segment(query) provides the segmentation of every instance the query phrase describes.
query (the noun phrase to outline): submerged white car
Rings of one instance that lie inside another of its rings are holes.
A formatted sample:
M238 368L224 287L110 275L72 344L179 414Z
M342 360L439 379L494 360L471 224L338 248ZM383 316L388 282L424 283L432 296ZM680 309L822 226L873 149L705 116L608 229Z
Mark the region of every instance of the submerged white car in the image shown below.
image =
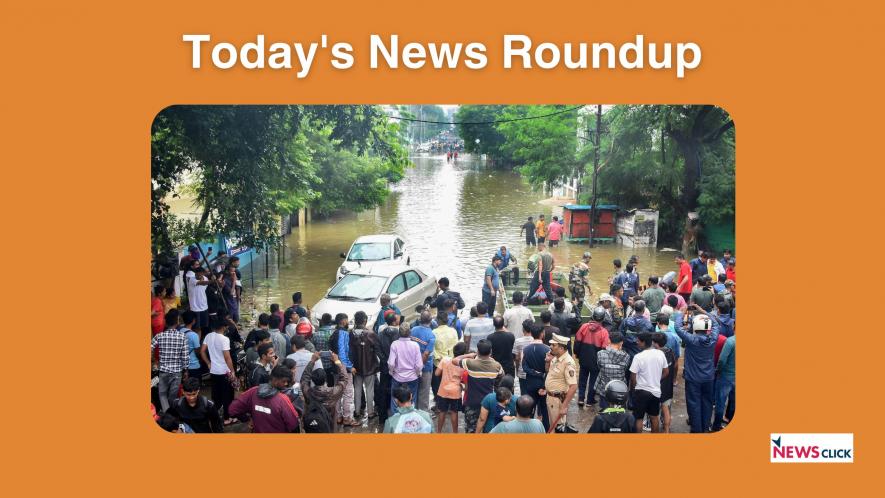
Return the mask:
M352 325L355 312L364 311L368 316L368 328L372 328L381 308L380 297L385 293L390 295L393 303L398 307L407 321L413 321L417 316L415 310L418 305L427 305L434 300L438 291L436 278L426 274L416 268L401 264L395 265L381 265L351 271L329 289L325 297L312 308L311 319L316 327L322 314L328 313L333 317L339 313L347 313Z
M345 260L336 272L336 280L340 280L345 275L358 269L365 269L380 264L410 264L410 257L403 239L395 235L369 235L360 237L355 240L347 253L339 254Z

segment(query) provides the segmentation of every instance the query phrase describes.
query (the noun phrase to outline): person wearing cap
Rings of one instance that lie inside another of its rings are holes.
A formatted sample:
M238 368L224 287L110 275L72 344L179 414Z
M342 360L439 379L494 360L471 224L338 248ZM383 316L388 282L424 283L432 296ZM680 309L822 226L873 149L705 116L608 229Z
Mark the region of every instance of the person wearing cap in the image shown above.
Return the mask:
M403 315L400 309L393 303L390 294L385 293L380 296L380 302L381 307L376 318L373 329L374 332L379 333L380 328L385 322L385 315L387 311L392 310L399 319L397 323L403 323Z
M551 352L545 357L547 374L545 381L544 392L546 396L548 415L550 422L549 432L555 432L561 425L564 431L567 426L567 414L569 405L577 390L578 379L575 361L568 352L570 337L554 334L550 342Z
M629 392L628 387L623 381L617 380L612 380L604 388L604 398L609 406L598 413L587 433L634 433L636 429L635 423L635 419L632 414L626 411L625 407Z
M727 279L724 284L725 290L721 294L724 299L730 304L732 311L735 307L735 298L734 294L735 288L735 283L732 279Z
M484 281L482 289L482 301L486 304L489 316L493 318L497 300L497 293L499 289L499 274L498 267L503 259L497 254L492 257L491 264L487 266L484 276Z
M615 322L616 312L616 302L614 297L608 293L602 293L598 302L598 306L604 308L606 315L602 322L603 326L610 332L618 328L618 323Z
M588 293L592 295L592 291L589 287L587 278L589 274L589 262L592 257L590 252L584 252L581 261L574 264L569 274L569 292L573 299L577 299L577 310L579 313L584 303L584 298Z

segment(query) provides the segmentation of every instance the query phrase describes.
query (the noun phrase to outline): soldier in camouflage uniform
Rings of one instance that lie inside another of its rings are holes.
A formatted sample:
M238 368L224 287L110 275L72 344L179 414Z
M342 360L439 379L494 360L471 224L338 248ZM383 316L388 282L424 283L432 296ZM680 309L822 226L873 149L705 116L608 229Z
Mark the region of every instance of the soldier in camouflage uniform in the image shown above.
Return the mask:
M581 261L574 264L569 274L569 288L570 296L576 300L576 313L579 313L584 303L585 294L585 289L592 294L592 290L589 289L589 283L588 279L589 271L589 262L592 257L590 252L585 252Z

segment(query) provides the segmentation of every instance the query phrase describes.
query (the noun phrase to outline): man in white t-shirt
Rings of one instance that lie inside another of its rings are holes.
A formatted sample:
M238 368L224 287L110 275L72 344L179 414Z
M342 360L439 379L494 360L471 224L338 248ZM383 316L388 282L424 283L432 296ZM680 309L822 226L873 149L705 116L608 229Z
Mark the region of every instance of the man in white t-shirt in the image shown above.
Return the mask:
M485 339L495 331L493 319L487 316L488 306L483 302L478 302L474 309L476 310L477 316L473 317L471 309L471 317L465 325L463 335L464 342L468 344L470 352L476 352L478 342Z
M209 327L209 321L208 304L206 294L206 287L210 282L206 275L206 270L201 266L197 266L185 274L187 285L189 309L197 314L197 321L196 326L205 334Z
M652 332L643 332L637 335L637 342L641 352L634 356L629 369L631 373L630 382L633 404L633 414L636 420L636 433L642 433L643 420L646 414L650 417L652 432L660 432L660 413L661 379L669 375L668 363L663 352L652 347Z
M229 415L229 407L234 398L234 384L236 380L234 367L230 351L230 340L225 334L228 326L225 316L213 316L212 331L205 337L200 350L200 355L205 363L209 365L211 384L212 399L216 406L221 405L224 411L225 426L233 422Z
M513 307L505 311L503 315L506 330L515 336L516 341L519 341L522 335L523 328L522 324L526 319L534 320L533 312L528 308L523 306L524 294L520 291L515 291L512 296L513 303Z

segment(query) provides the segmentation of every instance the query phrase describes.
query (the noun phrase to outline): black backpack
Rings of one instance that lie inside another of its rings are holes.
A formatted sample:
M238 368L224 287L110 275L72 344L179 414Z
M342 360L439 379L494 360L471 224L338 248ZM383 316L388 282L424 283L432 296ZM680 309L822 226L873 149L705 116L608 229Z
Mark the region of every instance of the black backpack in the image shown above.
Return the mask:
M619 413L608 413L600 414L601 426L601 433L634 433L633 421L627 412L621 412Z
M332 418L323 404L315 400L313 400L309 403L302 422L303 431L306 433L332 433Z

